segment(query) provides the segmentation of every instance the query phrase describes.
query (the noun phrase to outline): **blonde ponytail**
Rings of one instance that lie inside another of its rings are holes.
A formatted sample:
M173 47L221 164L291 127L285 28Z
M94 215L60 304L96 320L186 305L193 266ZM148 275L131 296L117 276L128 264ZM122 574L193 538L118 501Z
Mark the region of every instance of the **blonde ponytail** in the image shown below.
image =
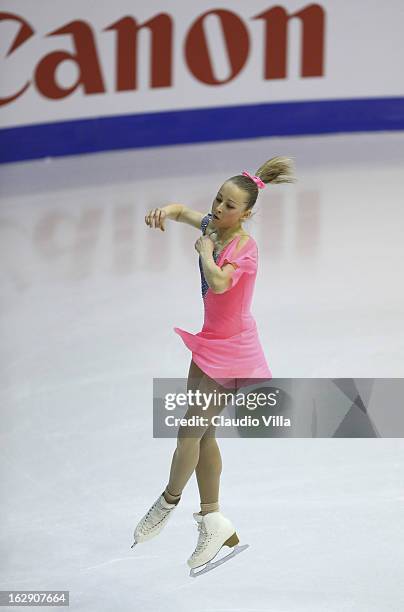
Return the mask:
M278 184L283 183L293 183L297 181L294 175L294 163L292 158L281 156L276 156L266 161L255 173L264 183Z

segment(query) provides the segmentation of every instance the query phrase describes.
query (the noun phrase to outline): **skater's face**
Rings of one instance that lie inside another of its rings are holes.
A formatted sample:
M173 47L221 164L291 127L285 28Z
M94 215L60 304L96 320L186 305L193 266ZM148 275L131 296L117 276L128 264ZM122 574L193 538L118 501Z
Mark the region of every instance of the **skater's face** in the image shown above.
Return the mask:
M251 211L246 211L246 207L248 203L248 193L238 187L230 181L226 181L219 189L212 205L212 212L213 214L212 223L215 227L223 229L237 226L244 221L250 216Z

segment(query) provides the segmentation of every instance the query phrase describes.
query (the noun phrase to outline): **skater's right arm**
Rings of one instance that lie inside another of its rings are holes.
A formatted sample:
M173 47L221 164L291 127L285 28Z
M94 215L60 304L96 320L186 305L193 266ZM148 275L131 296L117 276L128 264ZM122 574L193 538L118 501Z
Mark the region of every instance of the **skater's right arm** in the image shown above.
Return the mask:
M163 231L165 231L165 220L169 219L188 224L199 229L203 218L205 216L204 213L199 212L180 204L170 204L164 207L152 209L145 217L145 221L148 226L152 228L159 228Z

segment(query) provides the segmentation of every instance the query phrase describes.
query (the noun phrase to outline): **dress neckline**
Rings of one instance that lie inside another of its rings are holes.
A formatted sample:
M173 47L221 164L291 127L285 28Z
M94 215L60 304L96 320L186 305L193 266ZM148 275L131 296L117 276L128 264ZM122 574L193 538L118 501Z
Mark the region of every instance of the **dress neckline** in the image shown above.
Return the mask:
M219 260L219 259L229 246L233 245L234 241L238 238L239 238L237 245L239 244L240 240L244 235L237 235L216 255L217 261ZM248 239L244 245L240 248L237 254L238 254L250 243L251 237L249 234Z
M216 254L216 261L218 261L221 256L229 246L233 244L236 239L237 238L241 239L245 234L239 234L234 237L229 243L222 248L220 252ZM239 253L249 244L252 237L248 234L248 239L241 249L237 252ZM213 213L208 213L208 217L211 219L213 215L211 214ZM239 242L238 240L237 244L237 246Z

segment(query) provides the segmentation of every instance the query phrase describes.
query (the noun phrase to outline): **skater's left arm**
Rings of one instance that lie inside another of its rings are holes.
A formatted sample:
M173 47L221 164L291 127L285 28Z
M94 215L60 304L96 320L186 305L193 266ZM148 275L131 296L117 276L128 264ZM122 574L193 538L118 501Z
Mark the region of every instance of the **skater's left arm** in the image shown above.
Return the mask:
M211 261L207 261L202 258L202 263L205 279L212 291L219 294L227 291L231 285L231 277L235 271L235 267L231 264L227 264L221 268L215 263L212 256Z
M235 268L231 264L227 264L221 269L215 262L213 256L214 242L207 236L202 236L196 241L195 246L201 257L201 262L206 282L214 293L223 293L231 286L231 276L234 272Z

